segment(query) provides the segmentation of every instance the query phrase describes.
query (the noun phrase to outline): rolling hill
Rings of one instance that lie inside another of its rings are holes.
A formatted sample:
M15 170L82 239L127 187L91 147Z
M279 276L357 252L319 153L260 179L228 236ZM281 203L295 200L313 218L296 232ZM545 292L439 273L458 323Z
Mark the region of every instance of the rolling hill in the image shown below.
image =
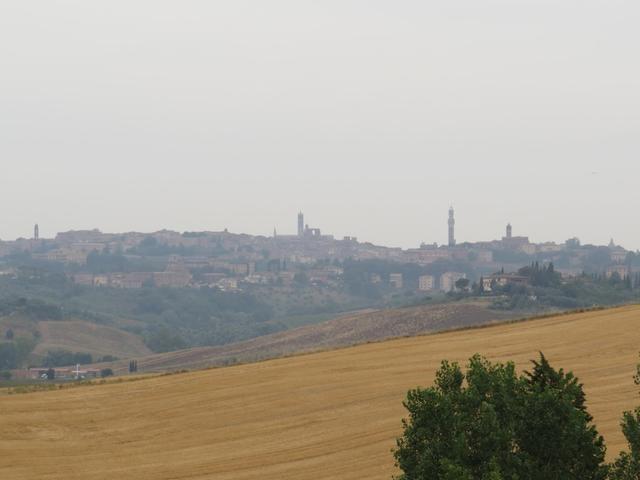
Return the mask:
M151 350L145 345L142 337L119 328L98 324L76 319L68 320L37 320L18 315L0 317L0 334L3 338L7 330L12 330L16 338L21 337L33 338L36 344L30 358L33 363L38 363L50 351L63 350L73 352L90 353L95 358L111 355L120 358L126 358L151 354Z
M189 479L248 480L389 479L394 472L391 450L401 429L402 401L408 388L430 384L441 359L464 361L474 353L481 352L493 360L514 360L521 369L542 350L552 363L574 371L585 385L589 410L607 441L611 456L624 446L618 425L622 411L640 403L632 378L640 347L640 306L620 308L388 341L225 368L23 395L0 396L0 478L23 479Z
M486 301L467 302L359 312L342 316L332 320L259 337L246 341L215 347L202 347L146 356L138 359L139 372L158 372L170 370L202 368L227 365L231 363L256 361L298 353L322 350L405 336L411 336L451 329L485 324L514 317L514 312L501 312L490 310ZM117 373L126 373L129 363L123 360L97 366L111 368Z
M34 355L45 355L50 350L66 350L74 352L84 352L91 353L95 357L107 355L111 355L124 358L151 353L140 336L119 329L78 320L72 321L39 321L37 327L42 336L34 351Z

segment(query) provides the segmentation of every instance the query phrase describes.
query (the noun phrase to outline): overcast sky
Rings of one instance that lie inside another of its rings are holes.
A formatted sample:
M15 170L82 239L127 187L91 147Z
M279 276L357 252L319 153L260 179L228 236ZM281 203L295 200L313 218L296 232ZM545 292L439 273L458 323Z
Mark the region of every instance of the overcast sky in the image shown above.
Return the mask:
M636 0L441 0L289 0L183 0L35 1L5 0L0 5L0 239L29 236L34 223L39 222L42 236L53 236L57 231L97 227L104 231L218 230L259 234L294 233L297 210L304 210L308 224L338 236L351 235L380 244L409 247L425 242L446 242L447 207L455 206L458 242L500 238L507 222L513 222L514 235L529 235L533 241L562 241L577 235L583 242L607 243L610 237L630 249L640 248L640 28L640 3Z

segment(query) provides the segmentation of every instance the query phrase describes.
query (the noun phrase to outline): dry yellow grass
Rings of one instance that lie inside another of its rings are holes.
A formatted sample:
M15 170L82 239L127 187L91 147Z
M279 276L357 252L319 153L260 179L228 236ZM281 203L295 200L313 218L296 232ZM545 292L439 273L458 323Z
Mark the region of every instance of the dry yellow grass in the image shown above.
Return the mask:
M247 365L84 388L0 397L0 479L201 479L234 480L389 479L394 471L391 449L400 430L400 420L404 413L401 403L408 388L430 384L441 358L464 361L477 351L494 360L512 359L522 368L542 349L554 365L573 370L586 385L589 407L613 455L624 446L618 427L621 412L640 402L631 378L640 348L640 307L623 308L436 335L403 339Z
M45 355L50 350L65 350L90 353L95 357L107 355L112 355L118 357L131 357L139 355L151 354L150 350L144 344L141 337L125 331L80 320L71 320L67 321L39 321L38 328L42 337L34 352L37 355Z

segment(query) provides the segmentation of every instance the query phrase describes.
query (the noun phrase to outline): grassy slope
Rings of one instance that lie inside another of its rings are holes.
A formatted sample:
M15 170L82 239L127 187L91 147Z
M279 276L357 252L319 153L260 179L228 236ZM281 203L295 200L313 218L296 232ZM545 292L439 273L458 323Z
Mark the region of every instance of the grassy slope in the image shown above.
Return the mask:
M83 321L40 321L37 328L41 332L42 338L33 353L44 356L48 350L64 350L91 353L94 357L108 355L112 355L123 358L152 353L144 344L141 337L125 331L114 328L99 325Z
M175 369L189 369L225 365L231 360L235 362L249 362L301 352L305 352L352 345L391 338L488 323L493 321L514 317L514 312L500 312L492 311L487 308L488 302L471 302L425 306L397 309L358 312L327 321L224 346L195 348L138 358L139 370L148 372ZM128 367L128 361L121 361L100 366L108 366L118 373L124 373Z
M38 330L37 321L19 316L4 316L0 318L0 341L5 341L5 335L7 330L11 329L14 333L14 339L23 336L30 338L33 337L34 332Z
M121 358L126 358L152 354L144 343L142 337L117 328L105 326L81 320L55 321L39 321L19 316L0 317L0 341L5 341L5 333L7 329L12 329L14 333L14 338L25 337L32 338L35 332L41 333L33 353L33 357L42 357L50 350L66 350L74 352L91 353L95 358L107 355L111 355Z
M441 359L464 360L477 351L494 360L514 359L521 368L528 368L527 361L542 349L553 364L573 370L585 384L589 407L608 442L609 452L614 455L623 445L618 425L621 412L640 402L631 378L640 348L640 307L626 307L613 310L592 312L470 330L396 340L240 366L91 387L0 397L0 478L15 479L154 479L279 480L285 478L306 479L389 479L394 470L391 452L404 412L401 403L407 388L429 384Z

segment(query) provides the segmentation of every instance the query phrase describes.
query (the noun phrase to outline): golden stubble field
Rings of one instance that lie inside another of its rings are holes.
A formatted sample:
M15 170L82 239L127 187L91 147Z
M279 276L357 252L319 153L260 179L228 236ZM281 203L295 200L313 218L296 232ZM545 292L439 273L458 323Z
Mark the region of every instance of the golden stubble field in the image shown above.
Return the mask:
M474 353L481 352L493 360L514 360L521 369L542 350L554 365L573 370L585 384L589 408L607 441L611 456L624 446L618 425L622 411L640 403L640 397L631 379L640 349L640 306L615 309L435 335L403 339L240 366L96 386L22 395L0 396L0 479L201 479L234 480L389 479L394 472L391 450L401 429L402 401L408 388L430 384L441 358L464 361Z

